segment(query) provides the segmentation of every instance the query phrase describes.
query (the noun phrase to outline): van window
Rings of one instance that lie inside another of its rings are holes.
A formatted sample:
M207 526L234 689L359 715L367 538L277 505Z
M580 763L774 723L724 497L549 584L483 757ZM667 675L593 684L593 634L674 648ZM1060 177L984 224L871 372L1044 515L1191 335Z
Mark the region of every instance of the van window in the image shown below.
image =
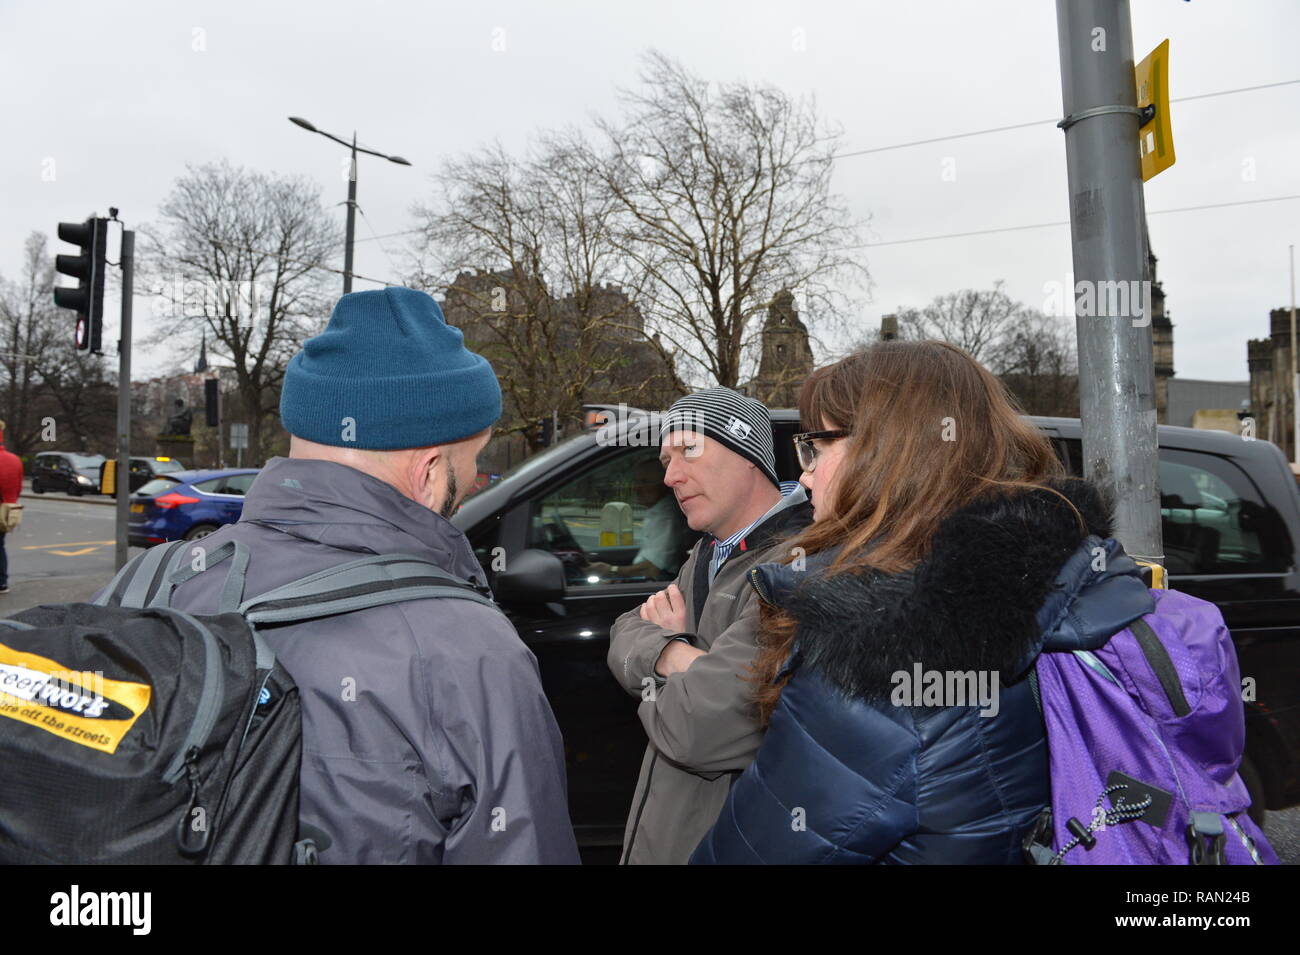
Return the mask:
M476 558L480 564L489 583L494 583L496 571L502 568L497 559L504 555L504 551L498 551L500 536L500 520L489 520L468 531L467 536Z
M1287 571L1288 563L1283 518L1262 499L1253 483L1240 468L1226 458L1162 448L1159 467L1160 499L1166 567L1170 574L1225 574Z
M1249 477L1230 460L1212 454L1160 447L1158 473L1165 567L1170 575L1202 575L1283 572L1289 570L1290 543L1286 536L1285 521L1262 497ZM1066 438L1057 445L1070 472L1078 476L1081 469L1081 441Z
M663 482L664 470L658 459L658 447L649 447L623 454L581 474L534 503L527 547L551 551L564 562L568 584L578 586L674 579L699 534L691 532L671 490Z

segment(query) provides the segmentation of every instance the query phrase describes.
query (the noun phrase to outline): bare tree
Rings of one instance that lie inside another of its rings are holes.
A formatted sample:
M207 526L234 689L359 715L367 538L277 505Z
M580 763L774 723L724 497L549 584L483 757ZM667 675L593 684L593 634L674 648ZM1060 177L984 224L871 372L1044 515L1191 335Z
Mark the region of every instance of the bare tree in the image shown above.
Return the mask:
M99 451L111 455L111 448L115 447L116 415L116 374L109 374L102 356L76 349L71 332L56 336L38 355L36 363L45 394L56 404L57 441L76 450Z
M416 284L445 294L447 321L462 328L468 343L492 362L505 394L510 416L501 433L522 432L537 446L536 421L557 412L564 421L577 419L581 404L598 391L602 401L639 403L678 382L661 349L657 363L636 304L636 288L615 287L607 280L624 276L610 221L619 210L570 138L553 136L540 140L525 158L513 158L499 145L448 161L434 178L435 198L414 209L422 228L422 268Z
M656 329L692 375L734 388L756 358L761 315L779 289L792 289L802 298L800 310L813 332L839 322L843 295L838 290L867 275L866 268L847 253L858 237L843 201L830 190L833 158L841 134L822 125L810 100L795 100L775 87L733 83L710 84L656 51L646 55L641 91L622 91L624 114L619 121L601 121L602 147L588 150L588 164L598 172L622 211L615 235L620 250L643 276L641 303Z
M0 371L4 375L2 399L6 425L5 442L8 448L21 456L40 449L97 450L112 446L115 408L112 379L106 371L103 357L75 349L73 314L52 304L56 272L46 236L34 231L25 242L22 278L17 282L0 282ZM52 443L47 443L46 418L54 419Z
M322 205L318 187L303 178L262 174L225 163L187 167L161 205L162 230L150 230L149 270L154 291L170 304L157 337L195 348L204 329L213 355L234 365L240 396L248 417L250 459L261 460L270 438L265 429L278 415L279 390L288 361L307 337L321 329L328 317L332 274L323 268L341 246L340 228Z
M1050 316L1038 311L1024 309L1017 320L993 349L989 363L991 370L998 374L1028 414L1075 417L1079 412L1076 337L1071 321L1058 316Z
M902 309L898 312L900 337L911 339L939 339L960 346L1000 377L1028 415L1078 416L1077 364L1074 329L1066 319L1046 315L1008 297L999 281L989 290L966 289L938 296L924 309Z
M999 281L989 290L966 289L938 296L928 305L921 309L901 309L898 313L900 331L904 337L912 339L938 339L960 346L978 360L987 363L1004 340L1024 319L1026 307L1003 292L1003 282Z
M5 442L10 450L22 456L35 446L42 429L35 407L40 397L40 376L37 364L39 356L52 344L54 264L47 248L47 236L33 231L24 244L23 271L18 282L0 281L0 318L3 322L3 341L0 345L0 367L4 373L3 416L6 423Z

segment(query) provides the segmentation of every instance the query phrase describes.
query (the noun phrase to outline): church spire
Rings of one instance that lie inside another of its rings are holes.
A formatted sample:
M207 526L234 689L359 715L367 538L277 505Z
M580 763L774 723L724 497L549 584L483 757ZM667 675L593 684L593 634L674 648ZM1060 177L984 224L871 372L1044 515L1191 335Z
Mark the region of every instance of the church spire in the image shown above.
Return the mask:
M209 367L206 352L206 331L204 331L201 343L201 349L193 371L197 374L202 373L207 371Z

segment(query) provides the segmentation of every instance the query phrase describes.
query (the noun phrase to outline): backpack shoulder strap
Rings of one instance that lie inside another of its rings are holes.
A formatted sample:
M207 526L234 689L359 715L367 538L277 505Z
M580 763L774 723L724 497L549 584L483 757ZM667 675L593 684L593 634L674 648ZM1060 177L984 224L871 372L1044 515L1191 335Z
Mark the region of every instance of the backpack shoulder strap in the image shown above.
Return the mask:
M173 559L187 542L180 540L167 544L154 546L132 560L120 571L95 603L101 606L117 606L140 609L151 607L169 608L174 588L207 568L220 563L229 557L233 559L222 594L218 613L236 612L241 599L248 559L247 548L241 542L227 541L205 556L203 562L197 566Z
M180 560L181 566L172 568L171 572L166 574L149 606L170 607L172 595L177 586L229 558L231 562L221 594L217 613L237 612L242 597L249 559L248 549L241 541L227 540L209 553L203 545L196 545L195 549L202 552L202 559L186 564Z
M1137 618L1129 624L1129 628L1136 640L1153 672L1159 681L1170 703L1171 709L1178 718L1191 712L1191 707L1187 701L1178 672L1168 652L1154 631L1144 618Z
M181 540L165 545L158 545L150 548L126 564L94 603L101 606L120 606L140 609L146 607L151 593L157 592L162 583L168 560L185 542Z
M1041 698L1041 691L1038 678L1035 661L1030 667L1027 679L1036 708L1040 716L1044 715L1044 711Z
M375 555L330 568L289 583L241 603L238 609L251 624L301 622L399 602L433 598L463 599L495 607L492 598L472 585L419 556L400 555Z

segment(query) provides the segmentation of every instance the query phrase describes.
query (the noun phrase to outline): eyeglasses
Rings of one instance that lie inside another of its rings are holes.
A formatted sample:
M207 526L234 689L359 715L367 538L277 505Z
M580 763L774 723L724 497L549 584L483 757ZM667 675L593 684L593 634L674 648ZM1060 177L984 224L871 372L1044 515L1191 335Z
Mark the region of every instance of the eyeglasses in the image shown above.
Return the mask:
M845 430L831 430L813 431L793 435L793 441L798 461L802 470L809 473L814 472L819 452L813 440L832 440L847 437L850 433Z

